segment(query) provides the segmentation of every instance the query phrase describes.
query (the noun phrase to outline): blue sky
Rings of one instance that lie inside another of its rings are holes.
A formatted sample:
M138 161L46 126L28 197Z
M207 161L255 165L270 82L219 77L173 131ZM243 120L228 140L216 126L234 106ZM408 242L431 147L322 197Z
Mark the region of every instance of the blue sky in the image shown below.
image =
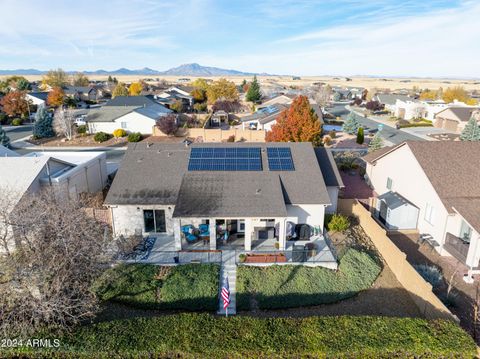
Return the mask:
M479 37L480 1L462 0L445 1L441 0L336 0L311 1L307 0L225 1L203 0L177 1L137 0L81 0L77 1L59 0L0 0L0 11L2 22L0 29L0 69L32 68L45 69L60 67L69 70L83 70L150 67L161 71L184 63L197 62L203 65L279 74L318 75L440 76L480 77L480 41Z

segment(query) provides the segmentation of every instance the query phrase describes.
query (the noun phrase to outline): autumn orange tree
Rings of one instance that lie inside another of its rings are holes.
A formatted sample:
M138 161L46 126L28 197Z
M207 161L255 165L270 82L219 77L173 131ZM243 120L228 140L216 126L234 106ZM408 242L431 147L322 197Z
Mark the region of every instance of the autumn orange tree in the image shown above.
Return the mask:
M65 94L62 88L58 87L54 87L49 93L47 97L47 101L48 105L55 107L61 106L64 102Z
M314 110L312 109L306 96L297 96L294 100L289 108L280 113L276 120L276 124L273 125L271 131L268 131L266 137L267 142L311 142L315 145L320 145L322 129L320 121Z
M0 100L0 104L3 106L3 110L7 115L12 116L21 116L23 117L27 115L29 111L29 103L26 97L26 93L23 91L14 91L7 94Z

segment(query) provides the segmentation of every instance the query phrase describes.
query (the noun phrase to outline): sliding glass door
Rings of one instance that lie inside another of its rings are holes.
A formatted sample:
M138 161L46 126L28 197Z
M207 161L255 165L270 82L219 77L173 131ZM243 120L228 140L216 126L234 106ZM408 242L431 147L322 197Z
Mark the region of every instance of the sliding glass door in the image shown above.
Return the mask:
M165 211L163 210L143 210L144 220L145 232L149 233L151 232L158 233L162 233L166 232L166 228Z

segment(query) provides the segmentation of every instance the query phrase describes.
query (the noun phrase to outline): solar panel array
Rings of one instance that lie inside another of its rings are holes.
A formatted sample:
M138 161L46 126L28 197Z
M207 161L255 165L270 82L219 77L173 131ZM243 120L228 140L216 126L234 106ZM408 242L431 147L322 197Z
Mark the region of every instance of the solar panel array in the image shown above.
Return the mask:
M295 170L291 154L290 148L284 147L267 147L268 164L271 171L293 171Z
M188 170L191 171L261 171L262 169L261 149L257 147L245 148L215 147L207 147L203 148L191 148Z

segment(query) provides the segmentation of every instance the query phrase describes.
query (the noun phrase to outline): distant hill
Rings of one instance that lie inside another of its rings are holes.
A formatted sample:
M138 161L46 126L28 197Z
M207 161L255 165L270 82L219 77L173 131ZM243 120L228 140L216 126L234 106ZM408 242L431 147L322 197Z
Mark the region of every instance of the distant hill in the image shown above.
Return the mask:
M189 64L184 64L174 68L169 69L165 71L159 71L146 67L142 69L135 69L133 70L125 68L109 71L101 69L93 71L84 71L82 72L88 75L134 75L177 76L242 76L269 75L265 73L255 73L245 72L229 69L225 69L213 67L202 66L196 63ZM18 69L16 70L0 70L0 75L42 75L48 72L35 69ZM77 71L66 71L69 73L74 73Z

